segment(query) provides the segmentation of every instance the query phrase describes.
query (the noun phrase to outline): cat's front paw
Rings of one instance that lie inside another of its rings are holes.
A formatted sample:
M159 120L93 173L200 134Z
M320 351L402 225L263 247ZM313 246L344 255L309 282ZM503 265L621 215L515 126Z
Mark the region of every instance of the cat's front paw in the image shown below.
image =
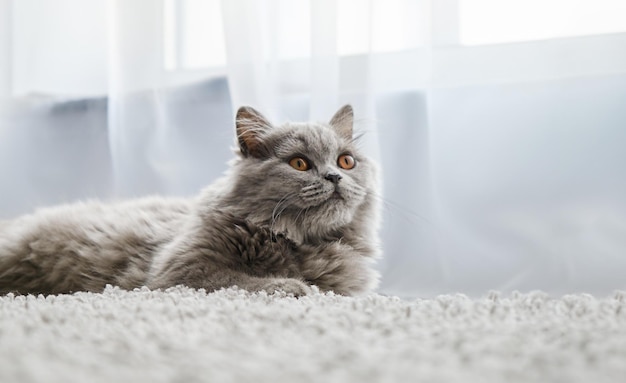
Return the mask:
M310 294L314 291L310 286L303 282L299 280L291 278L275 278L270 280L262 286L262 290L266 291L269 294L282 291L288 295L292 295L298 297Z

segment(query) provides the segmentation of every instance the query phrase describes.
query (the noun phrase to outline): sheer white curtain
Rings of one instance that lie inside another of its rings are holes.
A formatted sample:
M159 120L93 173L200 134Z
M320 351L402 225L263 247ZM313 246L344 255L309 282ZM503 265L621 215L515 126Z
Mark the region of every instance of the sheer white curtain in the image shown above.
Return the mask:
M0 0L0 218L9 218L41 206L87 198L123 198L148 194L191 195L221 174L231 153L234 108L253 104L274 120L327 120L339 106L350 102L355 108L365 150L380 162L384 177L383 272L382 291L412 296L457 291L473 294L492 289L542 289L555 293L582 291L601 294L625 287L626 257L626 47L625 7L619 1L603 0L591 4L582 1L406 0L188 0L80 1Z

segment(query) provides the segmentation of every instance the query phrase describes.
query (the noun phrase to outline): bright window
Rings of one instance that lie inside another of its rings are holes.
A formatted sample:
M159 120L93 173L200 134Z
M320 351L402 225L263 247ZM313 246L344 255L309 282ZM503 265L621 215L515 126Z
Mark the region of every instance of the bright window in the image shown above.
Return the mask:
M164 52L165 66L166 70L185 69L196 69L210 67L217 67L226 65L226 59L224 33L220 3L220 0L164 0L163 16L164 24Z
M341 55L361 54L371 52L381 52L398 51L413 48L423 41L426 24L420 21L420 3L413 0L337 0L336 4L337 20L337 52ZM164 18L164 54L165 66L167 70L204 68L224 66L226 62L225 43L220 0L164 0L163 14ZM310 0L272 0L264 11L269 12L263 20L268 23L269 33L264 42L273 48L263 50L274 55L273 59L291 59L309 57L311 48L311 17Z
M621 0L459 0L460 44L468 45L494 44L598 34L617 33L626 31L626 1Z
M496 44L610 33L626 32L626 0L446 0L442 3L432 3L429 8L428 1L406 0L336 0L337 54L344 55L400 51L428 44L431 24L443 20L445 29L453 33L453 44L470 45ZM220 0L164 0L164 41L165 65L168 70L218 67L226 65L226 53ZM272 55L272 59L291 59L309 57L311 48L310 0L272 0L264 11L268 13L261 19L267 23L268 33L263 42L273 48L263 50Z

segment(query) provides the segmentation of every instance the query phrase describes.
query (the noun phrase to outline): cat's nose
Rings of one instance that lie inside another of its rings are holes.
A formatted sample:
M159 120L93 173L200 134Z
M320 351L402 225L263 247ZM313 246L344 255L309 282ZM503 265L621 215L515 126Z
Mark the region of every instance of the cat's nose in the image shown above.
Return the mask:
M338 183L342 178L343 177L339 174L335 173L328 173L325 175L325 179L330 181L334 183L334 184L338 184Z

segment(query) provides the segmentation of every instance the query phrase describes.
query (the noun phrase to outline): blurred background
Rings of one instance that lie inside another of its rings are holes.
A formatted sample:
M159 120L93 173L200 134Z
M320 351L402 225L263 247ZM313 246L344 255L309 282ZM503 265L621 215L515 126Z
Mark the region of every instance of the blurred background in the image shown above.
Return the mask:
M232 153L234 112L239 105L253 105L274 121L328 120L343 103L354 105L358 129L365 133L363 149L381 164L385 199L382 230L385 257L377 264L383 275L380 292L408 296L426 296L457 291L476 296L491 289L525 291L539 289L555 294L584 291L602 296L626 287L626 2L617 0L333 0L0 0L0 219L8 219L44 206L90 198L117 199L153 194L191 196L222 174Z

